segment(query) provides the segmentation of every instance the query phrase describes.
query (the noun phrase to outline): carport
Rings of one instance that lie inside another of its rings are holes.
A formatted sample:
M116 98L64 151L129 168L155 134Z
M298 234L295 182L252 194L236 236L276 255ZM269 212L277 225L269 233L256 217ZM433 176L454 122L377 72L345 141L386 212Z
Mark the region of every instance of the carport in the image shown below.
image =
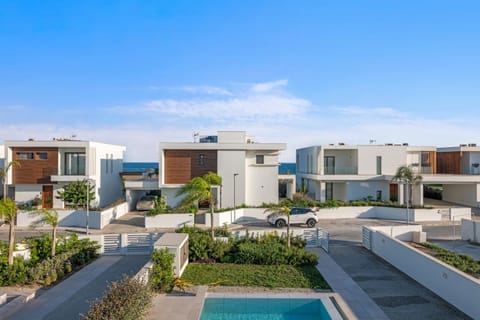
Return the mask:
M153 175L149 172L121 172L120 175L124 184L126 199L129 207L129 211L135 210L135 206L138 200L145 194L154 192L160 194L159 184L157 175Z

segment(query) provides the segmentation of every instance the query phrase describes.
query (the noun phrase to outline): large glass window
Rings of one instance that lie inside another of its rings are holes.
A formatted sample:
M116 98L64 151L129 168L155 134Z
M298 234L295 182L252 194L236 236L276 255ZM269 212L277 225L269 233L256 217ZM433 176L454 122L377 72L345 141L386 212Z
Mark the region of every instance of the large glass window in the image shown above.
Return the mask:
M325 156L324 159L324 174L335 174L335 157L333 156Z
M333 183L329 182L328 182L326 184L325 197L327 202L328 201L333 200Z
M65 153L65 175L85 175L85 153Z
M34 154L31 152L21 152L17 153L17 159L22 160L33 160L34 158Z

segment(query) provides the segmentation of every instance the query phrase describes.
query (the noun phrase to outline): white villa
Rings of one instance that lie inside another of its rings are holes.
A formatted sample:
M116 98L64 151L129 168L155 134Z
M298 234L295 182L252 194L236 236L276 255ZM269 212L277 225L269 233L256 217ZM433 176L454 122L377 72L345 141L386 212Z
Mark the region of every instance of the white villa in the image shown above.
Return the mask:
M194 177L201 176L209 172L217 173L222 179L222 186L216 191L220 198L218 207L231 207L235 204L259 205L265 202L278 203L278 160L279 152L286 149L286 143L259 143L242 131L218 131L217 135L200 137L193 142L161 142L159 150L159 173L153 178L149 177L129 178L125 179L125 187L127 191L127 199L132 207L140 196L151 190L160 190L161 194L166 196L169 206L176 206L182 200L175 196L179 189Z
M62 187L70 182L87 179L95 186L96 200L92 201L92 205L101 207L109 204L122 197L122 184L119 174L122 170L125 147L116 145L106 144L96 142L65 139L56 139L49 141L5 141L4 151L6 164L14 160L20 163L19 167L12 167L7 174L8 195L19 203L29 202L38 196L42 201L42 208L63 208L64 204L62 200L56 198L57 193Z
M410 146L406 144L366 145L347 145L343 143L297 148L296 157L296 167L297 189L304 188L310 197L322 201L335 199L345 201L368 199L387 201L397 201L401 204L406 202L406 188L400 183L391 181L399 166L409 166L417 173L423 177L422 183L413 187L413 204L423 205L423 186L431 184L443 185L443 200L465 205L476 207L480 205L480 149L473 144L450 148L437 148L433 146Z

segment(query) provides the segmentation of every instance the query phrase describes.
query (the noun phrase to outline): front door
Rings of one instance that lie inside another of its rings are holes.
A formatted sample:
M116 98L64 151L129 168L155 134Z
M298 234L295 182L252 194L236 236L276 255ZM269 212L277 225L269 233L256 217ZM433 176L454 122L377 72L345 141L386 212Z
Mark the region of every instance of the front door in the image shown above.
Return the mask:
M398 184L390 184L389 189L389 199L394 202L398 201Z
M42 188L42 208L53 208L53 186L51 185L43 185Z

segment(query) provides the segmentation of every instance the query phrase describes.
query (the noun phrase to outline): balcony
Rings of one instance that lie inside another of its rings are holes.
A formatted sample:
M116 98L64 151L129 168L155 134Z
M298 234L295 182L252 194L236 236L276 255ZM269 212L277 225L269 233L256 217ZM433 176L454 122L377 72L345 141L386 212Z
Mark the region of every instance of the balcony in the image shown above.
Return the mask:
M358 169L357 167L341 166L343 167L329 166L324 166L324 175L357 175L358 173Z
M411 166L413 172L417 174L434 174L434 172L433 167L429 166Z

